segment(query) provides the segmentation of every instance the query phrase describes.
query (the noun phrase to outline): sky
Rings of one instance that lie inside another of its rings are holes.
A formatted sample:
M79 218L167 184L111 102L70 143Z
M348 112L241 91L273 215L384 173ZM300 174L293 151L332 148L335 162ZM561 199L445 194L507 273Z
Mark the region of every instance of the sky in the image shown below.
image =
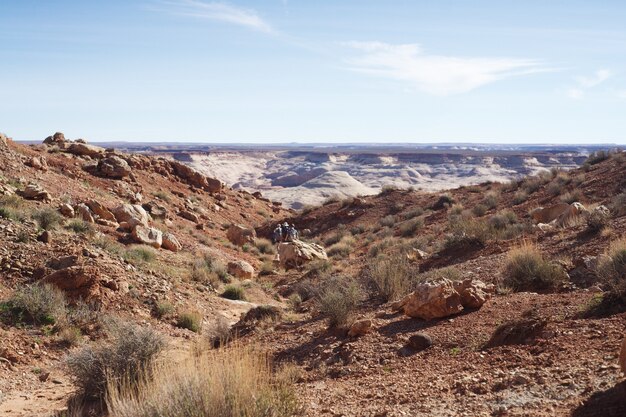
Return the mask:
M59 130L69 138L84 138L90 141L144 141L242 143L326 142L426 143L441 142L518 143L626 143L626 1L537 0L258 0L205 1L197 0L0 0L0 130L17 140L40 140Z

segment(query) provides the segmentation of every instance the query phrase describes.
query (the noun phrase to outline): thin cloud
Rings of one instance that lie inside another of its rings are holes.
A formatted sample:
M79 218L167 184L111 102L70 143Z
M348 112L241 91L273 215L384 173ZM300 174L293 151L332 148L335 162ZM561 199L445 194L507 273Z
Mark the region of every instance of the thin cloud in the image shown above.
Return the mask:
M572 99L580 100L580 99L584 98L586 91L595 87L599 85L607 80L612 77L613 73L607 69L599 69L591 76L580 76L574 77L574 81L575 81L577 85L567 90L567 96Z
M258 31L268 33L274 33L275 31L271 25L258 15L256 11L252 9L238 7L224 2L206 2L195 0L165 0L157 3L154 9L160 11L176 15L183 16L220 21L242 26Z
M465 93L488 84L511 77L539 72L548 71L539 61L528 59L502 58L472 58L434 55L426 54L418 44L391 44L380 42L348 42L342 44L362 54L345 60L351 70L370 75L407 82L420 91L439 96L444 96Z

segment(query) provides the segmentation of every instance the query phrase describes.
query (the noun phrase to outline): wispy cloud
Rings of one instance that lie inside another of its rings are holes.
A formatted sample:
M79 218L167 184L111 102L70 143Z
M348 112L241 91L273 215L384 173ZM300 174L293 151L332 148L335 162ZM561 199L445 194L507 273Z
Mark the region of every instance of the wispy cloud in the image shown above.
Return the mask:
M360 55L346 59L349 69L362 73L407 82L418 90L431 94L442 96L465 93L485 85L510 77L539 72L547 71L539 61L529 59L501 58L456 57L452 56L432 55L425 53L418 44L391 44L380 42L348 42L343 45L359 51Z
M205 19L220 21L242 26L255 30L267 33L271 33L275 32L272 26L261 17L258 14L255 10L236 6L222 2L207 2L196 0L164 0L156 3L153 9L177 15Z
M574 77L574 81L576 82L576 86L568 89L567 94L568 97L574 99L580 99L584 98L586 90L593 88L599 85L607 80L613 75L612 71L605 69L599 69L591 76L580 76Z

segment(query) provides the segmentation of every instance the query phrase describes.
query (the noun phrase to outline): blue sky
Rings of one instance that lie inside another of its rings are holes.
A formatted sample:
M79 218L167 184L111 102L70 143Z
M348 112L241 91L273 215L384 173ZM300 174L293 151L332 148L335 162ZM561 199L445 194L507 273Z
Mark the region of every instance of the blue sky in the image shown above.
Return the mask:
M279 0L217 2L193 0L115 0L101 1L1 0L0 5L0 130L19 140L39 140L59 129L71 138L83 137L89 140L239 142L367 142L626 143L626 3L618 1L536 0L515 1Z

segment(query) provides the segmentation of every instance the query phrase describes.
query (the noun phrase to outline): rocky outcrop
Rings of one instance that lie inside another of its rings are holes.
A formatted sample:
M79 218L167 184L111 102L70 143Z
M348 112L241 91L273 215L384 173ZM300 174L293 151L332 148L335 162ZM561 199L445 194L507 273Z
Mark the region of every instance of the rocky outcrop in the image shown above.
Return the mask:
M242 246L247 243L253 244L255 240L256 236L256 232L254 229L243 227L245 226L235 224L231 224L227 231L227 239L232 243L239 246Z
M158 249L162 246L163 240L163 236L161 231L157 229L138 224L133 227L131 234L132 237L135 242L148 245Z
M236 261L230 261L227 266L228 273L240 279L252 279L254 276L254 268L248 262L241 260Z
M96 200L91 200L86 202L86 204L90 209L93 213L101 219L112 222L117 222L116 218L110 210Z
M65 292L68 297L75 300L80 299L87 301L99 297L99 287L98 283L100 279L100 273L97 267L89 266L71 266L71 267L60 269L44 277L41 281L54 285Z
M198 215L192 212L185 210L178 212L178 216L179 216L194 223L199 223L200 219Z
M93 216L93 214L87 205L83 203L79 203L76 207L76 212L79 218L80 218L84 221L90 223L95 223L95 219Z
M79 156L88 156L94 158L103 156L105 152L105 148L93 145L89 145L84 143L75 142L67 146L67 152Z
M36 200L40 200L46 202L52 201L51 195L42 187L40 185L31 183L26 186L20 193L25 199Z
M46 137L43 142L44 144L49 145L56 145L62 148L65 146L66 140L63 133L59 132L55 132L54 135Z
M568 227L577 217L589 215L589 212L581 203L575 202L571 204L560 203L550 207L536 209L530 214L534 222L539 225L544 225L539 229L543 230L546 225L550 225L552 224L561 227Z
M98 163L95 171L96 175L98 175L109 178L117 179L121 179L129 176L132 172L131 168L127 162L123 159L119 157L114 155L110 155L110 156L100 159Z
M147 213L141 205L134 204L123 204L113 209L112 211L117 221L121 225L125 222L125 226L131 229L138 225L148 226L149 217Z
M142 204L142 206L153 218L162 219L166 219L168 213L167 208L154 201L150 201L150 202Z
M74 217L75 213L74 209L71 205L67 204L63 204L59 207L59 211L63 216L68 217Z
M190 167L178 161L169 161L174 174L189 184L197 188L199 188L212 193L219 193L224 187L224 183L216 179L207 177Z
M283 242L278 245L278 259L281 266L287 269L300 267L313 260L327 260L328 258L324 248L319 245L311 243L306 243L300 240L296 240L292 242Z
M465 308L480 308L491 296L494 289L492 285L487 285L481 281L470 279L454 282L447 279L443 279L432 282L426 282L421 284L411 293L394 305L395 309L401 310L408 316L425 320L447 317L461 312Z
M181 250L182 249L182 245L178 240L172 233L166 232L164 234L163 232L162 243L162 248L169 250L173 252L177 252Z
M26 165L39 170L43 171L47 171L48 167L46 159L44 156L34 156L32 157L26 161Z

